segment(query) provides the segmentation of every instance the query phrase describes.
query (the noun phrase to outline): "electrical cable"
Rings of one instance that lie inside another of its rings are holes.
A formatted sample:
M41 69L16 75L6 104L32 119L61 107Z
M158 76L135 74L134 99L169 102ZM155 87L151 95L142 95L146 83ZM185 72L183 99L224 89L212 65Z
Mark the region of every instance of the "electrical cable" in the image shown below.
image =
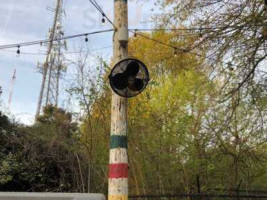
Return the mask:
M98 8L101 12L103 12L102 8L100 6L96 1L97 0L92 0L94 3Z
M193 31L210 30L222 29L229 28L242 28L246 26L253 27L266 27L267 25L263 24L260 24L256 25L250 25L230 26L226 26L210 27L200 27L184 28L135 28L131 28L128 30L133 31L144 31L142 32L149 31Z
M116 31L117 29L117 28L114 23L110 20L106 14L101 8L97 2L96 0L93 0L98 8L99 8L101 13L103 17L105 17L110 24L115 28Z
M89 0L94 7L102 14L102 11L99 5L97 5L94 1L90 0Z
M136 32L134 31L129 31L144 38L160 44L174 49L174 53L175 51L177 54L177 50L181 51L183 53L187 53L195 55L199 57L203 57L210 60L214 61L218 61L219 60L212 58L208 57L194 52L191 51L193 50L185 49L169 44L163 42L150 37ZM233 66L236 66L232 64L227 62L221 61L219 61L221 63Z
M55 38L53 39L41 40L28 42L12 44L4 45L0 45L0 51L1 49L16 48L14 47L20 48L24 46L29 46L39 44L49 43L50 42L63 40L70 39L74 38L87 36L90 35L102 33L114 31L114 29L109 29L107 30L97 31L86 33L79 34L67 36L56 39Z
M97 0L89 0L90 3L101 13L104 18L106 18L109 23L113 26L116 31L117 29L117 28L113 22L112 22L101 8L97 2L95 1Z
M78 51L66 52L62 53L63 55L70 54L83 53L95 51L106 49L114 47L112 46L107 46L105 47L93 49L89 49L88 51ZM44 52L45 53L40 53L24 52L19 53L22 55L30 55L37 56L41 56L48 55ZM2 51L12 53L16 53L16 51L1 49L0 50Z

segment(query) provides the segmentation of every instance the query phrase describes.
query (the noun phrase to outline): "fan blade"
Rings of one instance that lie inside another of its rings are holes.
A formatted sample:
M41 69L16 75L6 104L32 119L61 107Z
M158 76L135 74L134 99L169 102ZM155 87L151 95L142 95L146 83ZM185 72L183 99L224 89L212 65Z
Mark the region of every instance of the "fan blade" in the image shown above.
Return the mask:
M139 91L143 89L144 85L143 81L141 79L137 78L135 78L134 83L133 85L129 85L128 83L128 88L133 91Z
M139 70L139 64L135 61L131 61L128 65L126 69L126 75L129 76L136 76L138 74Z
M113 85L116 89L121 90L127 88L127 79L125 74L120 73L118 74L117 74L111 78L111 81Z

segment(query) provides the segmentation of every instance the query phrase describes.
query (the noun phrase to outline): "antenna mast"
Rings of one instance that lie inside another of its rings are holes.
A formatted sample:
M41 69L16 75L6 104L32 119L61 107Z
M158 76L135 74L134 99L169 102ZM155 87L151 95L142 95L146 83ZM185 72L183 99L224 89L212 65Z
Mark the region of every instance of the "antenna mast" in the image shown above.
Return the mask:
M63 0L57 0L57 4L55 9L49 9L54 12L55 12L53 24L52 28L49 29L48 37L51 41L48 44L47 50L47 54L45 62L40 70L43 75L42 83L40 91L36 114L35 118L37 119L40 114L42 106L52 105L56 106L58 105L59 87L59 80L62 73L66 71L66 67L63 64L62 46L66 49L66 41L57 40L64 36L64 32L62 29L62 16L64 12L63 5ZM56 40L54 41L52 39Z

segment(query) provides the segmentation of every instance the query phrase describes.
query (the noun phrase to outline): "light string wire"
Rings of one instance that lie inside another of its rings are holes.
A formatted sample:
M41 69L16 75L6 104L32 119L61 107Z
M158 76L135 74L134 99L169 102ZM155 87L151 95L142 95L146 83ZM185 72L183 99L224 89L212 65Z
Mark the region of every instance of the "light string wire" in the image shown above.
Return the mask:
M207 56L205 56L195 52L191 52L193 51L189 49L185 49L169 44L163 42L150 37L142 34L135 31L129 30L129 32L133 33L139 36L152 41L156 43L158 43L165 46L172 48L176 51L178 50L182 52L183 53L187 53L195 55L199 57L201 57L214 61L218 62L218 60L214 58L211 58ZM234 65L228 62L220 61L219 62L221 63L233 66L237 66L235 65Z
M99 5L96 1L97 0L89 0L90 3L101 13L104 18L106 18L109 23L113 26L116 31L117 29L117 27L115 25L109 18Z
M114 31L114 29L106 29L108 30L97 31L85 33L73 35L62 37L57 39L57 38L52 39L40 40L28 42L12 44L4 45L0 45L0 50L4 49L15 48L15 47L20 48L24 46L29 46L39 44L49 43L55 41L65 40L79 37L83 37L88 35L92 35L102 33Z
M64 40L79 37L83 36L87 37L89 35L101 33L106 32L114 31L114 29L107 29L109 30L98 31L87 33L80 34L68 36L62 37L57 39L57 38L52 39L42 40L28 42L20 43L5 45L0 45L0 50L4 49L13 48L17 47L19 49L24 46L29 46L39 44L49 43L50 42ZM108 17L96 1L97 0L89 0L94 7L101 13L103 17L105 17L110 24L117 30L116 26L115 25Z
M98 51L100 50L112 48L114 46L108 46L104 47L98 48L87 50L89 51L73 51L61 53L64 55L69 54L74 54L85 53L89 52L89 53L94 51ZM20 52L20 54L25 55L40 56L44 56L48 54L44 52L37 53L29 52ZM10 50L0 49L2 51L10 53L16 53L16 51Z
M194 31L211 30L223 29L230 28L236 28L253 27L267 27L267 25L263 24L256 24L252 25L248 25L230 26L225 26L207 27L200 27L182 28L131 28L128 30L133 31L165 31Z

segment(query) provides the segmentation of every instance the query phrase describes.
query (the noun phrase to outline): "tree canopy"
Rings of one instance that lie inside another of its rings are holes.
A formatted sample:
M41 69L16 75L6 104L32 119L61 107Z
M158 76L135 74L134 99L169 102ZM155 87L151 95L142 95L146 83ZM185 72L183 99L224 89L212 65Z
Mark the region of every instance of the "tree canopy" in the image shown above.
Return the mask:
M196 0L183 1L167 0L158 0L158 4L164 12L155 19L158 30L148 33L140 32L144 37L137 34L129 39L129 55L143 61L149 69L151 79L147 88L135 98L129 99L128 118L129 182L131 195L156 194L194 193L198 190L209 193L220 191L267 189L267 142L266 113L267 109L266 76L266 18L266 6L262 0L243 0L239 1L213 0L204 1ZM97 66L91 67L90 58L86 52L80 54L72 64L75 69L75 75L68 89L70 99L76 106L76 111L72 112L49 105L43 109L43 113L32 126L24 126L13 121L0 112L0 191L41 191L64 192L99 192L107 194L108 154L109 149L111 92L108 81L111 63L97 56ZM155 42L153 40L161 41L186 50L182 52Z

